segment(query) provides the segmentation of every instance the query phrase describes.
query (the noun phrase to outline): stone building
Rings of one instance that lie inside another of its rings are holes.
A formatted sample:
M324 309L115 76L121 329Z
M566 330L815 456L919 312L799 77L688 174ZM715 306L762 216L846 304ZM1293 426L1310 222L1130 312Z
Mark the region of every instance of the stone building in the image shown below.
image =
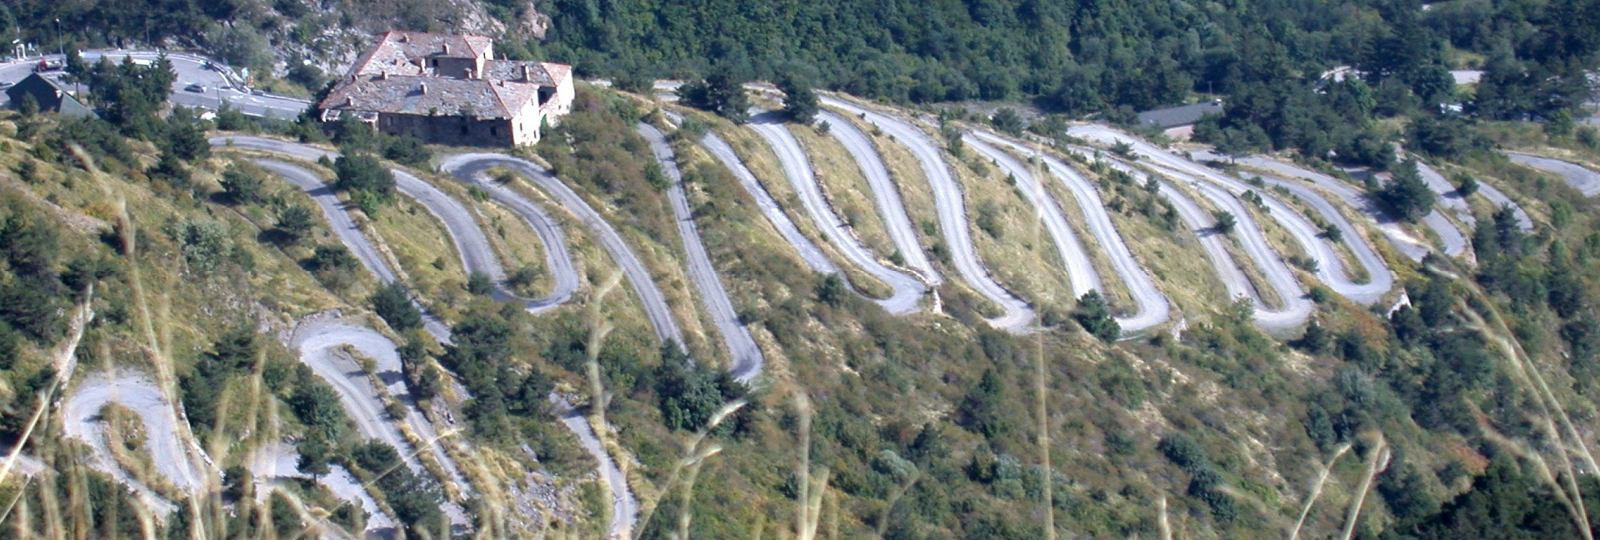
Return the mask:
M486 37L397 31L384 34L369 52L363 55L317 107L323 122L351 115L387 134L414 136L427 143L479 146L517 146L537 143L544 128L556 124L570 109L574 92L570 66L556 63L494 59L492 42Z

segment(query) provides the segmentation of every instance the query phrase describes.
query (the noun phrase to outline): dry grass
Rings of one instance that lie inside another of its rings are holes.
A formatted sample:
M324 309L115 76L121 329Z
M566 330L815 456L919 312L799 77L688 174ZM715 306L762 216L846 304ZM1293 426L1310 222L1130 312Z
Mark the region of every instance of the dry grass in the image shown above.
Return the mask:
M893 293L889 286L847 261L824 236L810 218L772 149L748 127L735 127L719 121L715 129L739 155L744 164L785 212L798 229L831 259L848 278L851 284L865 295L875 298L886 298Z
M821 190L834 210L852 230L861 242L885 261L897 251L876 206L874 194L855 160L838 140L818 132L815 128L803 126L788 127L804 149L817 176Z
M1247 279L1251 288L1255 291L1262 304L1270 308L1282 307L1284 299L1280 298L1276 290L1266 279L1257 264L1239 244L1235 232L1229 234L1229 241L1225 243L1228 252ZM1170 185L1183 191L1198 206L1208 212L1214 212L1218 209L1211 201L1180 181L1173 181ZM1221 289L1221 282L1217 281L1218 291L1225 296L1225 289ZM1215 271L1207 267L1206 272L1215 277ZM1212 306L1224 306L1224 303L1212 304ZM1207 231L1201 234L1212 233ZM1244 203L1247 207L1250 203Z
M736 279L738 273L729 270L736 267L757 262L742 260L717 260L718 253L726 253L731 244L751 242L768 247L797 268L805 268L798 255L784 243L775 227L767 220L755 215L750 218L721 222L728 227L708 228L705 219L697 219L697 228L736 310L743 312L751 309L771 307L772 302L798 294L779 283L753 283L747 280ZM781 347L763 324L745 326L760 347L765 359L764 376L777 380L787 379L788 362ZM674 144L675 156L681 169L687 171L691 167L723 167L698 144ZM689 200L692 214L711 204L726 204L728 201L713 201L704 186L690 184L685 186L686 196ZM753 198L739 200L735 205L753 211Z
M557 221L562 230L576 270L580 275L579 288L571 302L559 309L571 309L592 302L601 302L603 314L618 330L654 332L630 284L617 294L608 294L601 300L594 288L620 275L621 270L609 252L596 241L591 230L564 207L526 179L520 178L507 185L528 200L543 207L548 215ZM712 358L701 355L706 342L699 327L685 322L698 321L697 310L674 299L674 292L686 295L687 291L678 291L676 287L669 287L646 247L660 248L657 242L638 243L628 230L619 225L628 221L612 219L603 207L594 205L593 198L586 197L592 206L619 231L627 245L641 258L666 299L689 344L690 352L698 358ZM675 283L687 283L680 270Z
M961 185L966 201L969 220L972 224L972 237L981 258L996 280L1009 290L1034 306L1050 306L1066 309L1074 305L1073 287L1065 266L1033 207L1010 185L1003 171L967 148L960 159L947 154L946 159L953 164L953 175ZM988 228L981 225L991 219L994 225Z
M703 317L687 274L681 242L677 234L663 236L647 229L640 221L625 210L606 203L607 197L586 191L582 185L566 182L593 209L616 230L628 248L640 259L663 296L683 335L688 352L697 358L710 359L723 357L712 334L712 324ZM528 179L520 178L510 185L530 200L543 205L548 213L564 222L570 249L575 231L582 235L591 235L590 230L552 198L545 195ZM605 277L591 274L590 285L600 283ZM637 318L647 324L641 309ZM667 204L663 192L659 204ZM609 261L610 255L602 251L601 255Z
M518 293L532 298L546 294L553 286L553 277L546 266L545 247L532 227L521 218L502 206L490 203L473 206L484 223L484 229L494 249L501 259L503 269L509 274L523 268L537 269L537 277Z

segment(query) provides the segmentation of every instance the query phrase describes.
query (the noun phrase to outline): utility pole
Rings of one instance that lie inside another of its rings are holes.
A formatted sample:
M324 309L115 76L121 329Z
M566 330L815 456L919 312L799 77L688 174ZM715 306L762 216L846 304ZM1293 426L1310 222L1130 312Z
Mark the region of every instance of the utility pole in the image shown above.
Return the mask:
M60 29L60 19L55 17L54 21L55 25L55 29L57 33L58 49L58 54L64 56L64 44L62 39L62 35Z

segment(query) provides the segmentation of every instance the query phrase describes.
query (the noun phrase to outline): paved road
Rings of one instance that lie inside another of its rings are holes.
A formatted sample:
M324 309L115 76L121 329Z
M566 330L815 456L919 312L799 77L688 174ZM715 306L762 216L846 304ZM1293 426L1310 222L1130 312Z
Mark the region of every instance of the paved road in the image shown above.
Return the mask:
M1026 146L984 131L973 130L967 133L989 143L1008 148L1025 156L1041 158L1052 174L1074 197L1090 232L1107 255L1114 270L1123 281L1136 304L1134 314L1116 319L1126 333L1137 333L1165 322L1170 316L1170 306L1166 298L1155 285L1148 272L1137 262L1109 216L1095 186L1075 170L1054 157L1039 154Z
M345 209L345 203L339 199L331 187L323 183L320 178L302 168L284 162L266 159L254 159L253 162L275 175L290 181L308 194L318 205L333 231L341 241L381 283L392 283L399 280L383 256L367 238ZM414 301L424 315L424 329L440 342L449 342L450 329L446 324Z
M954 179L937 146L928 135L906 121L863 108L843 100L825 95L820 100L826 105L852 114L864 116L865 120L877 126L909 150L918 161L933 191L941 229L953 264L966 282L976 291L1002 309L1002 315L988 320L989 325L1015 333L1027 332L1035 317L1031 307L996 282L976 252L971 236L961 188Z
M730 145L719 136L708 132L700 142L712 155L726 166L740 181L741 186L752 196L761 212L780 234L797 252L804 262L816 272L843 277L838 268L814 243L800 232L798 228L744 164Z
M1416 238L1402 229L1398 220L1378 201L1363 190L1329 175L1265 156L1248 156L1233 158L1236 163L1290 178L1296 178L1311 182L1314 186L1334 195L1369 218L1381 231L1395 248L1414 261L1420 261L1429 251L1426 241ZM1423 219L1423 224L1434 230L1441 237L1445 254L1452 256L1458 255L1465 250L1466 240L1459 230L1440 215L1434 212ZM1226 158L1209 151L1194 153L1204 159L1221 160Z
M972 131L963 134L963 143L995 164L1015 182L1015 187L1031 205L1055 245L1066 269L1072 289L1072 299L1078 299L1089 292L1104 289L1101 280L1084 245L1065 218L1060 207L1027 165L1010 155L988 144L985 139L975 136Z
M578 194L537 164L507 155L491 153L468 153L449 157L441 164L441 169L459 178L474 178L494 168L508 169L528 179L562 205L590 230L596 239L609 253L623 271L640 300L646 315L659 339L683 344L682 334L673 318L672 313L648 269L612 226L606 221Z
M1600 195L1600 172L1595 171L1574 163L1555 159L1513 152L1505 152L1506 156L1513 162L1529 167L1557 175L1565 179L1569 185L1576 189L1586 196Z
M749 126L769 144L780 161L783 171L798 195L805 210L830 243L852 264L891 287L893 292L888 299L874 300L892 314L905 314L916 310L918 301L927 291L927 287L918 279L906 273L890 268L876 258L834 211L822 193L818 181L801 146L779 117L773 113L754 114Z
M1343 263L1330 243L1321 237L1321 230L1307 218L1269 192L1256 189L1235 178L1218 173L1208 167L1189 161L1141 140L1104 126L1089 125L1072 127L1068 134L1108 143L1126 142L1132 145L1135 152L1148 159L1149 164L1167 171L1218 186L1237 197L1249 191L1258 194L1264 202L1268 214L1286 230L1307 255L1318 262L1317 276L1335 292L1358 302L1371 303L1388 290L1390 283L1382 283L1376 272L1369 284L1356 283L1343 268ZM1375 268L1385 268L1383 261L1372 254L1375 260L1363 261ZM1326 201L1312 191L1307 193L1326 205ZM1244 215L1230 210L1242 222Z
M598 473L610 488L613 501L612 519L609 525L607 540L625 540L630 538L639 510L639 504L627 482L626 477L596 437L587 419L577 411L562 397L552 393L550 398L556 409L556 413L566 427L577 435L581 445L597 462Z
M172 403L147 375L131 371L102 371L86 375L67 399L62 411L65 436L83 441L93 449L90 466L115 478L134 489L149 507L164 514L176 509L171 503L134 478L116 462L108 444L100 413L105 406L115 403L132 411L143 423L145 434L145 450L160 476L184 493L193 493L202 487L205 474L202 470L203 459L190 455L178 431L178 421Z
M886 229L907 267L931 285L937 285L943 281L930 262L916 235L897 188L870 138L847 119L836 113L824 110L818 113L818 119L829 124L828 133L851 154L867 181Z
M1470 207L1455 185L1425 163L1418 159L1417 169L1422 179L1436 196L1436 208L1450 211L1455 217L1463 223L1468 233L1476 223L1476 219Z
M411 398L400 370L399 354L393 342L371 329L332 318L314 318L302 321L291 336L291 345L299 354L300 361L336 390L342 405L363 435L387 444L399 452L408 468L418 475L429 475L412 451L429 452L450 478L464 493L470 493L470 487L451 458L438 442L439 436ZM367 373L341 351L347 346L376 363L376 376L385 384L389 394L407 406L406 419L397 421L387 414L381 391L374 386ZM442 508L454 528L471 527L471 521L459 506L447 501ZM416 449L405 437L398 426L402 422L427 444L427 448Z
M1330 202L1314 189L1301 183L1286 180L1275 176L1246 173L1247 177L1256 177L1270 187L1283 189L1311 206L1322 218L1340 231L1341 241L1350 249L1356 260L1366 272L1369 278L1366 283L1357 283L1349 278L1350 272L1330 272L1325 276L1319 270L1319 276L1339 293L1359 303L1371 305L1381 301L1383 296L1393 288L1394 277L1386 262L1370 246L1363 231L1357 228ZM1315 244L1318 248L1315 256L1321 261L1332 261L1343 264L1335 247L1325 238ZM1208 152L1200 152L1201 159L1210 159L1217 156Z
M534 299L522 298L504 286L505 271L489 240L469 209L441 190L404 169L391 167L397 190L418 202L444 225L465 269L469 272L481 272L492 277L495 285L491 295L499 302L523 302L527 311L539 313L567 302L578 286L578 278L558 228L542 211L509 189L488 181L473 181L530 223L543 239L550 236L554 241L546 241L546 267L550 269L555 285L550 295ZM282 154L301 159L314 160L320 157L339 158L337 153L295 143L259 137L231 136L217 139L234 147ZM394 279L392 273L386 281Z
M299 471L298 464L300 457L294 446L284 443L272 443L253 451L247 464L255 483L257 502L264 502L274 486L285 480L311 478L308 474ZM317 481L340 499L358 505L368 517L364 531L370 536L382 538L393 538L396 525L391 518L382 512L377 503L350 471L337 464L329 464L329 473L319 476ZM329 529L323 532L333 533L337 532Z
M179 105L217 110L223 103L250 116L293 119L310 105L309 101L298 98L265 94L255 94L241 84L240 78L225 67L207 68L208 59L190 54L174 52L167 54L177 77L173 85L170 101ZM155 61L162 53L155 51L89 50L81 53L87 62L97 62L102 56L120 63L126 56L138 61ZM52 54L23 61L0 64L0 80L15 82L27 76L42 57L59 61L61 56ZM186 90L192 83L205 86L205 92L195 92ZM0 93L0 104L7 99Z
M739 317L702 241L693 219L693 214L684 190L682 177L671 147L660 131L648 124L639 123L636 130L649 141L655 158L671 181L668 193L670 202L687 257L689 275L707 311L712 318L730 353L731 363L730 370L736 381L747 382L760 375L765 360L760 349Z
M1314 304L1308 299L1304 289L1282 257L1273 249L1253 217L1246 210L1240 200L1229 191L1209 182L1200 181L1192 175L1165 169L1157 169L1158 174L1180 182L1207 198L1215 208L1231 213L1237 218L1234 232L1229 235L1220 234L1212 217L1166 179L1159 193L1172 202L1187 225L1193 228L1208 251L1230 297L1238 298L1248 295L1256 304L1253 317L1257 325L1269 331L1286 331L1304 324L1314 309ZM1230 265L1216 262L1233 257L1225 249L1226 236L1232 236L1248 256L1279 299L1281 305L1275 308L1267 307L1235 262ZM1149 178L1147 173L1096 151L1075 147L1076 152L1106 162L1144 182Z

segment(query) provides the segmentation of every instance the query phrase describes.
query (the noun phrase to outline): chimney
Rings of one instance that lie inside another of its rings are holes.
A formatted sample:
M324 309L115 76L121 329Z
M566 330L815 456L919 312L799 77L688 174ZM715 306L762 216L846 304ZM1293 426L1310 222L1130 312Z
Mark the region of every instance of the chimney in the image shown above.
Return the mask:
M467 67L463 69L463 78L468 79L473 79L474 71L472 67Z
M380 72L379 78L382 80L388 80L389 75L387 71L382 71L384 72Z
M450 53L450 48L448 43L444 44L443 45L443 55L449 55Z
M402 32L399 36L398 41L401 43L408 43L408 35L403 33Z
M354 101L353 96L347 96L345 101L345 105L348 107L353 107L354 105Z
M522 76L524 82L531 82L531 66L527 64L522 64Z
M427 93L427 88L426 83L421 83L419 84L420 92L421 94L426 95Z

